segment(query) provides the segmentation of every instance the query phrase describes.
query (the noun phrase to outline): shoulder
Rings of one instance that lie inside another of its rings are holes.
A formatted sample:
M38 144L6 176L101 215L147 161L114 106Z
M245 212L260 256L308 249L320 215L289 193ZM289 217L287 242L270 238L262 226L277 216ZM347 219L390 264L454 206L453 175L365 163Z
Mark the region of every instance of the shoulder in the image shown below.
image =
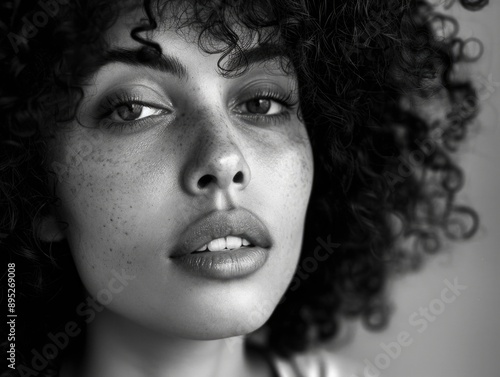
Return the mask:
M317 349L305 353L295 354L288 358L285 358L274 355L273 360L275 366L278 373L279 377L366 377L362 364L346 357L334 355L332 352L322 349Z

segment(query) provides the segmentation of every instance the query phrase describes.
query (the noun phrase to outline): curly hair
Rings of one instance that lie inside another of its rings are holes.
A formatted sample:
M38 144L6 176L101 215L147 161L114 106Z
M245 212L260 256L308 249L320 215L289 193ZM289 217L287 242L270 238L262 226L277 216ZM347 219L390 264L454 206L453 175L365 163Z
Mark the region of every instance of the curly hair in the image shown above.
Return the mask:
M267 344L281 355L306 349L314 342L330 340L337 332L342 316L361 316L371 329L382 328L387 322L391 309L384 289L391 274L418 269L424 256L439 251L446 239L469 239L479 226L475 210L457 204L455 198L464 181L463 173L452 157L478 111L477 95L471 83L454 75L458 63L477 59L467 55L466 44L478 42L458 39L455 19L437 13L425 0L372 0L304 1L300 0L220 1L189 1L189 22L178 26L198 29L198 44L204 51L223 54L218 64L222 75L241 74L224 65L224 58L231 53L245 59L245 42L234 29L235 22L258 35L261 44L278 37L288 59L286 69L293 69L299 81L300 115L306 126L313 150L315 171L313 190L308 210L302 251L296 274L282 300L267 323ZM72 119L82 96L81 84L107 48L102 34L113 25L125 5L102 0L58 1L47 2L6 1L1 4L0 137L0 237L2 263L17 263L17 307L25 321L17 329L17 360L27 365L35 350L48 342L47 334L57 331L74 316L74 309L85 293L65 241L44 244L38 237L40 222L57 200L48 178L58 172L45 167L44 129L54 130L59 121ZM142 36L143 31L154 30L164 10L162 2L143 1L149 21L132 31L131 37L143 44L144 59L162 49ZM60 357L55 356L42 367L44 376L57 375ZM461 5L472 11L484 7L488 0L460 0ZM450 22L455 28L450 34L438 36L435 24ZM317 247L328 247L328 258L319 261ZM439 118L426 108L436 103L443 109Z

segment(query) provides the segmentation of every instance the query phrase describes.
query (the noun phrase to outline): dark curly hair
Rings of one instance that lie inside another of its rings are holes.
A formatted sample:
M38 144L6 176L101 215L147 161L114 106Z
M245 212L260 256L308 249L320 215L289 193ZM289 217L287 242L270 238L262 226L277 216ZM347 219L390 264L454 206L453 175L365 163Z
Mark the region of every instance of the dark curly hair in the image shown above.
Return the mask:
M456 77L454 68L462 61L473 61L480 56L467 56L465 46L479 41L458 39L455 19L439 14L424 0L303 0L215 1L189 1L189 22L178 27L195 27L199 32L198 44L204 51L223 54L218 66L225 76L242 73L224 65L224 57L233 53L245 60L245 46L234 29L234 20L259 36L262 44L278 36L287 58L286 69L293 69L299 80L300 114L307 127L314 154L315 173L298 270L282 300L267 323L267 345L282 354L304 350L313 342L329 340L336 334L342 317L360 315L371 329L382 328L386 323L391 309L384 289L390 274L418 269L423 256L441 250L445 239L469 239L478 227L478 217L472 209L456 204L455 197L465 178L452 157L478 110L477 95L470 82ZM65 241L44 244L38 237L40 222L57 200L48 178L58 172L45 166L44 129L53 130L58 122L73 118L82 95L81 83L98 63L106 46L102 33L111 27L125 7L137 5L133 2L116 3L104 0L54 1L50 2L6 1L1 3L0 138L0 238L2 266L14 261L17 266L17 311L24 314L17 324L17 363L29 365L33 350L48 342L47 333L57 331L74 316L74 309L85 293ZM143 43L143 60L161 51L159 46L142 37L142 32L155 29L165 2L144 1L148 22L132 31L131 37ZM57 375L60 358L54 355L40 375ZM472 11L484 7L488 0L460 0L461 5ZM323 244L333 250L326 260L319 261L315 250ZM448 23L454 27L446 36L438 36L436 25ZM429 107L437 103L444 114L436 118ZM18 375L13 370L1 375ZM213 40L224 42L215 48Z

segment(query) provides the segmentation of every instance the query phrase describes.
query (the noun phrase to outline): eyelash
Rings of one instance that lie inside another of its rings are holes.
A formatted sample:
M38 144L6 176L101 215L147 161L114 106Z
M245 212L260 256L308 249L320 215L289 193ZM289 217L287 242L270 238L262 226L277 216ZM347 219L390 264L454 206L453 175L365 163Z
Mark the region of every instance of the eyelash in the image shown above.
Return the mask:
M265 99L274 101L278 103L284 107L286 111L284 111L278 114L265 115L253 114L247 114L239 113L246 118L250 118L259 122L278 122L282 120L288 120L290 117L290 112L297 104L299 102L292 99L292 93L289 93L286 95L280 92L275 91L271 89L260 89L250 95L242 101L238 102L236 106L241 106L247 103L252 100L259 99Z
M97 120L101 126L107 129L116 129L119 131L129 128L140 128L145 126L144 122L150 122L152 118L160 116L165 114L149 116L143 119L119 122L113 121L107 118L121 106L137 105L162 110L167 113L171 111L154 103L142 101L142 97L125 92L119 92L106 98L99 107ZM290 111L297 105L298 101L293 100L291 92L286 95L271 89L260 89L247 97L233 106L235 108L244 105L252 100L259 99L265 99L277 102L286 109L278 114L264 115L260 114L238 113L242 117L258 123L274 123L290 119Z
M106 119L121 106L137 105L157 109L165 112L169 112L171 111L155 103L146 102L142 100L142 97L125 92L120 92L107 97L99 107L98 115L97 119L102 127L109 129L115 129L122 130L126 128L143 126L143 122L148 122L153 117L159 116L161 115L152 116L138 120L118 122Z

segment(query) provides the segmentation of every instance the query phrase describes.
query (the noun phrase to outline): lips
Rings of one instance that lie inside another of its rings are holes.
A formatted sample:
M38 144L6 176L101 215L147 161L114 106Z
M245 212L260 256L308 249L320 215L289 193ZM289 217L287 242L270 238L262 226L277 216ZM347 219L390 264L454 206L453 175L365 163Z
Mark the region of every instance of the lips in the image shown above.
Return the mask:
M214 211L192 223L187 228L181 235L172 255L171 258L177 258L194 252L203 246L213 240L229 236L241 237L247 240L254 246L265 248L271 247L272 243L271 237L267 228L261 220L255 215L246 209L239 208L228 211Z

